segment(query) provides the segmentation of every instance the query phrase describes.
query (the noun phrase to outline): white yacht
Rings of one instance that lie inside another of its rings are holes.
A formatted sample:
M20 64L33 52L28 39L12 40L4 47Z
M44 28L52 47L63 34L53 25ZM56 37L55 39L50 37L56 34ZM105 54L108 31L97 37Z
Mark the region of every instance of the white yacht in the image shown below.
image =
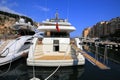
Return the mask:
M25 55L27 53L28 53L30 46L31 42L33 38L32 36L23 36L19 37L13 40L9 40L3 41L3 42L0 46L0 66L13 62L13 61L18 59Z
M30 46L29 52L27 60L27 65L30 66L41 66L50 67L65 66L69 66L84 65L85 63L85 59L81 53L79 53L74 49L73 48L71 44L70 33L71 32L76 30L75 27L70 24L66 19L62 19L58 18L58 13L56 13L55 19L47 19L47 20L42 22L40 26L38 28L40 32L44 32L44 34L42 38L38 37L40 38L35 37L32 42L34 44Z
M25 19L21 18L20 17L19 21L16 22L11 28L16 31L18 31L19 34L24 35L31 35L35 34L34 29L35 31L35 26L32 25L31 22L26 22Z

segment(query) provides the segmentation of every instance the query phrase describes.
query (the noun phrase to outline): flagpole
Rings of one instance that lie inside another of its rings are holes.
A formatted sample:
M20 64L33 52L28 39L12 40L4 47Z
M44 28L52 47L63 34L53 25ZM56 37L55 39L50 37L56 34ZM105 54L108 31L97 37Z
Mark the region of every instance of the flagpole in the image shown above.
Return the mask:
M56 9L55 19L56 23L56 29L59 33L60 31L58 23L58 9Z

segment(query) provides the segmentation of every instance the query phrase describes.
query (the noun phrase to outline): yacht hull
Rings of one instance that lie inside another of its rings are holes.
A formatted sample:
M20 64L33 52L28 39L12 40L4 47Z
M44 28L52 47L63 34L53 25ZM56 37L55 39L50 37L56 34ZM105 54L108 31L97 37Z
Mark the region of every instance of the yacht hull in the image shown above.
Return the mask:
M71 66L84 65L85 64L85 60L84 56L80 53L73 53L71 52L70 54L59 52L49 53L45 53L39 50L41 50L45 47L40 48L42 47L39 47L37 48L37 40L39 39L35 38L34 38L32 42L33 42L33 45L30 46L29 52L27 60L27 65L30 66L38 66L45 67L43 66L47 67L51 67L64 66ZM36 54L35 52L37 51L35 51L36 47L38 50Z
M20 37L16 39L9 42L8 44L3 50L0 55L0 66L10 63L20 58L24 55L28 53L30 45L28 46L29 45L24 43L28 42L26 43L30 42L27 40L31 38L31 36L23 36L21 37Z
M80 60L81 59L77 60L27 60L27 65L30 66L40 66L51 67L64 66L73 66L84 65L85 64L85 60L84 59Z

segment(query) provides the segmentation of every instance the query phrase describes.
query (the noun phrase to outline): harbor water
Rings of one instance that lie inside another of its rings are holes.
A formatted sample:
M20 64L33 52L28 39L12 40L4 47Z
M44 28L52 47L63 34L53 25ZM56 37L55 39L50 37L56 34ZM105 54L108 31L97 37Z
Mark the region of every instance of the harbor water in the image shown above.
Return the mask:
M104 56L105 48L101 47L98 47L98 52L99 54L97 56L98 60L105 63L111 69L103 70L99 69L99 68L87 60L86 61L85 65L83 66L66 67L60 67L56 73L47 80L119 80L120 78L120 50L118 49L111 49L107 48L107 58L104 59ZM26 64L26 57L24 57L22 58L4 66L0 67L0 80L31 80L29 79L33 78L33 67L28 67ZM47 78L56 68L42 67L35 67L35 77L40 78L38 79L43 80ZM95 57L96 53L96 48L97 47L93 46L86 45L85 47L84 45L84 50L90 55L94 57Z

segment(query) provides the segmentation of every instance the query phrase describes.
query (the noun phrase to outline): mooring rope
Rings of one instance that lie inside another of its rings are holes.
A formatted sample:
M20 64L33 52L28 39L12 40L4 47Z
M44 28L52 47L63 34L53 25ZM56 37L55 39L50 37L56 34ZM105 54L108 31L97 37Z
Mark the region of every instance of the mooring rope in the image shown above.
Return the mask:
M55 74L61 66L61 64L48 76L48 77L43 80L47 80ZM69 44L68 46L65 53L63 60L65 59L67 52L69 49Z

